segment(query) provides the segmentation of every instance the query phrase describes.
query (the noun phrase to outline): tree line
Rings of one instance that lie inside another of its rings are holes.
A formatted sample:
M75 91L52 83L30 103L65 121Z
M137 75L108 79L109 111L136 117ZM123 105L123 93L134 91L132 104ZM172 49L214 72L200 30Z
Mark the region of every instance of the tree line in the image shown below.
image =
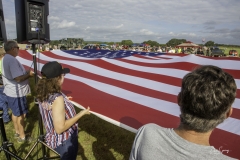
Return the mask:
M185 39L178 39L174 38L170 40L165 44L161 44L155 41L150 40L146 41L144 41L141 43L135 43L131 41L133 40L123 40L120 42L109 42L91 41L84 41L83 38L63 38L65 39L56 40L52 40L50 43L50 45L59 45L59 44L67 48L72 48L89 44L101 44L103 43L108 45L112 45L114 44L131 46L135 45L146 44L152 47L154 46L157 47L159 46L164 47L174 47L182 43L184 43L188 41ZM210 47L213 46L221 46L236 47L240 47L239 45L234 45L218 44L213 41L208 41L204 44L199 44L197 45Z
M89 44L101 44L103 43L109 45L117 44L120 45L125 45L130 46L143 44L147 44L152 47L154 46L157 47L159 46L164 47L174 47L182 43L184 43L188 41L185 39L178 39L174 38L170 40L165 44L161 44L155 41L150 40L146 41L144 41L141 43L133 43L132 40L123 40L120 42L110 42L92 41L84 41L84 39L82 38L62 38L64 39L56 40L51 40L49 44L52 46L54 45L58 46L60 45L65 48L76 48L79 46L83 46ZM218 46L235 47L240 47L240 45L222 44L214 43L216 42L209 40L211 41L208 41L204 44L199 44L197 45L210 47L214 46ZM0 41L0 45L3 45L3 42ZM14 39L12 39L16 41L18 40Z

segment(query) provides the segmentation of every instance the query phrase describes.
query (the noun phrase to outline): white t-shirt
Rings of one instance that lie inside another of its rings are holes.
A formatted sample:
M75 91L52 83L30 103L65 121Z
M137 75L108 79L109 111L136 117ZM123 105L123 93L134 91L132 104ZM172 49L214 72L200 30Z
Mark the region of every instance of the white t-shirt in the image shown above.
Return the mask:
M26 70L25 69L16 58L9 54L5 54L5 55L2 61L2 75L4 87L4 92L7 96L12 97L21 97L25 96L30 93L30 88L27 80L21 82L17 82L13 79L20 76L26 74Z
M140 128L137 133L133 144L129 160L186 160L233 160L233 158L227 156L222 154L219 150L217 150L212 146L205 146L196 144L188 141L177 135L173 129L169 128L164 128L159 126L155 124L147 124Z

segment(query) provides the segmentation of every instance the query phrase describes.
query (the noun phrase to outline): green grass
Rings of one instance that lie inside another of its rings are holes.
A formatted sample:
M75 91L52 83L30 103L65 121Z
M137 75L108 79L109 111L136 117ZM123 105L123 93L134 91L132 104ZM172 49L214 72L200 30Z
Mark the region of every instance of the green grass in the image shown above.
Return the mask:
M225 55L228 56L229 56L229 50L236 50L238 54L237 58L238 57L240 57L240 47L233 47L223 46L219 46L219 48L223 50ZM204 54L206 55L206 50L204 50Z
M86 115L79 120L79 140L78 160L124 160L129 158L130 153L135 134L112 124L103 120L92 114L90 115ZM39 116L38 107L34 105L34 100L33 95L36 93L32 92L32 95L27 96L28 103L29 107L29 113L25 123L26 124L25 129L26 133L30 133L31 136L37 139L40 134L38 117ZM11 122L5 125L5 129L8 141L13 143L13 145L17 152L17 155L22 158L25 158L35 142L19 144L13 136L14 134L14 130L13 123ZM33 151L30 155L28 159L33 160L37 159L42 157L42 147L41 143L38 143L37 147L35 147ZM49 157L55 156L55 154L51 151L46 148ZM3 150L0 154L0 159L5 160L6 158ZM30 80L31 88L33 88L34 84L33 78ZM81 110L76 107L76 111L78 112ZM0 141L2 145L2 137ZM9 149L11 150L11 146Z
M232 47L220 46L219 48L224 50L224 53L227 55L229 55L229 50L236 50L238 54L238 57L240 57L240 47Z

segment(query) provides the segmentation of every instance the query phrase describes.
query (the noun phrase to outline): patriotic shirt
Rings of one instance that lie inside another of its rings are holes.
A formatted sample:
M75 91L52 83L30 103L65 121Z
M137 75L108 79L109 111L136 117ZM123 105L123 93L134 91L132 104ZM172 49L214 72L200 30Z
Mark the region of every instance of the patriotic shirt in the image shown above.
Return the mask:
M73 105L63 93L62 92L60 93L56 93L52 95L48 98L48 101L40 102L39 103L39 107L42 118L46 131L45 142L46 140L47 145L54 149L55 148L62 144L62 142L66 140L76 131L77 131L78 123L76 123L68 129L60 134L57 134L54 128L52 116L52 105L55 99L60 96L63 96L64 100L65 108L65 119L67 120L75 116L76 114L76 112Z

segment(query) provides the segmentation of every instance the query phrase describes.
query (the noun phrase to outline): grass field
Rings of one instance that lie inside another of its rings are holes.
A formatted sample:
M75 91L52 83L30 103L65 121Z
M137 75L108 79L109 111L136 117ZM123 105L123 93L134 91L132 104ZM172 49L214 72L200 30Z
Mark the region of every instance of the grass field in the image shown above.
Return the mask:
M238 57L240 57L240 47L230 47L220 46L219 48L224 50L224 53L227 55L229 55L229 50L236 50L238 54Z
M86 115L79 120L79 143L78 160L124 160L129 158L130 153L135 134L112 124L105 121L101 119L94 115ZM37 139L40 134L38 120L38 107L34 105L33 91L32 95L28 96L27 98L29 105L29 109L30 111L27 118L25 122L26 126L25 127L26 133L28 133L37 140ZM11 122L5 125L5 129L8 141L13 143L13 145L17 151L17 155L22 158L25 158L27 154L30 150L35 142L19 144L13 136L14 132L13 123ZM30 155L28 159L30 160L34 160L38 159L42 157L42 146L40 142ZM0 154L0 160L5 160L6 158L3 150ZM51 157L56 155L51 151L47 149L47 154ZM31 88L33 88L33 79L30 80ZM81 110L76 107L76 111L78 112ZM0 141L2 145L2 136Z

